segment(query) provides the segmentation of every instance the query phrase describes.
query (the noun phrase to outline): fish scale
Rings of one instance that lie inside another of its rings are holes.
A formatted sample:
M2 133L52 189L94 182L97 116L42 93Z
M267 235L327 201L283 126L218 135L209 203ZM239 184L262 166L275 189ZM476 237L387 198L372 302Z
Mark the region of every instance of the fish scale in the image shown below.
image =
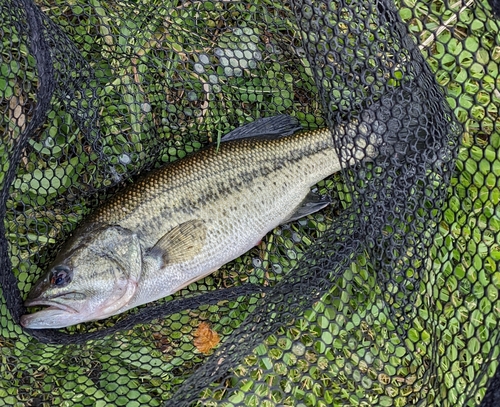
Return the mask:
M250 138L225 142L217 146L213 145L197 153L156 170L125 189L97 210L88 222L112 223L137 231L147 245L153 245L163 234L176 225L193 216L209 219L225 197L252 196L256 204L251 207L257 212L250 215L258 217L265 208L260 208L258 194L282 194L281 189L289 188L288 182L291 176L296 180L303 179L303 188L307 188L334 172L340 170L331 135L327 128L276 139ZM247 193L242 195L242 188L246 189ZM292 208L301 203L293 202ZM242 212L239 216L249 216Z

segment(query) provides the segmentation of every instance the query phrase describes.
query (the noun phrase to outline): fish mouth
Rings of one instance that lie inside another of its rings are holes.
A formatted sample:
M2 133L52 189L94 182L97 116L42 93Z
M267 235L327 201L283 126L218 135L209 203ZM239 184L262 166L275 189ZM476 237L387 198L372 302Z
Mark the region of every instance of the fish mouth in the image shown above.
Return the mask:
M32 300L26 300L24 304L26 307L43 306L48 306L43 310L58 310L74 314L78 313L78 311L74 308L64 304L62 304L52 300L34 299Z
M22 315L20 319L20 323L24 328L33 329L43 329L47 328L51 329L58 328L64 328L78 322L82 318L80 312L76 309L67 305L56 302L56 301L44 299L32 299L24 301L26 307L42 306L46 307L33 313Z

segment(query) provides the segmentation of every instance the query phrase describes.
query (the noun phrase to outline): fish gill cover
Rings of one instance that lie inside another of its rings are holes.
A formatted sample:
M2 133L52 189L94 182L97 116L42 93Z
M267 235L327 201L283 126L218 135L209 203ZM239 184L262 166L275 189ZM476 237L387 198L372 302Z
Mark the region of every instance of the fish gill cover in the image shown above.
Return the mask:
M449 406L498 405L500 289L500 125L498 114L500 99L498 3L483 0L463 2L390 0L314 1L198 1L0 0L0 104L2 111L0 155L0 263L0 404L19 406L190 406ZM343 169L315 185L315 193L332 201L325 209L271 230L257 246L202 280L197 281L166 298L106 319L57 330L21 328L25 297L87 214L149 170L184 157L214 142L217 146L224 134L260 118L290 114L307 130L328 127Z

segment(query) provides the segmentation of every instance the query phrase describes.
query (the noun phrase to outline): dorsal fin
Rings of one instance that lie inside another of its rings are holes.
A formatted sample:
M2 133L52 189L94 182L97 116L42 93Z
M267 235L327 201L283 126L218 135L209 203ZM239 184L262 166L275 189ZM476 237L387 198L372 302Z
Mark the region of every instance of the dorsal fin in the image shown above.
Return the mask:
M221 142L252 137L278 138L290 135L302 129L302 127L296 118L288 115L283 114L276 116L258 119L251 123L239 127L225 135L221 138Z

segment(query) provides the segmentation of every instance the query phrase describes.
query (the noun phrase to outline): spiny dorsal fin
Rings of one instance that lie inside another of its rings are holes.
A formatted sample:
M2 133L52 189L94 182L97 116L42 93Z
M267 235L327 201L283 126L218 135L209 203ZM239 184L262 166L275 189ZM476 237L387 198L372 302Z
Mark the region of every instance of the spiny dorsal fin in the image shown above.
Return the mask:
M271 117L258 119L253 122L237 128L221 138L221 142L252 137L278 138L290 135L302 129L302 127L296 118L288 115L283 114Z
M196 219L181 224L173 228L162 237L158 241L148 254L154 256L161 256L164 264L171 264L183 262L191 259L199 253L205 244L207 229L203 221Z

